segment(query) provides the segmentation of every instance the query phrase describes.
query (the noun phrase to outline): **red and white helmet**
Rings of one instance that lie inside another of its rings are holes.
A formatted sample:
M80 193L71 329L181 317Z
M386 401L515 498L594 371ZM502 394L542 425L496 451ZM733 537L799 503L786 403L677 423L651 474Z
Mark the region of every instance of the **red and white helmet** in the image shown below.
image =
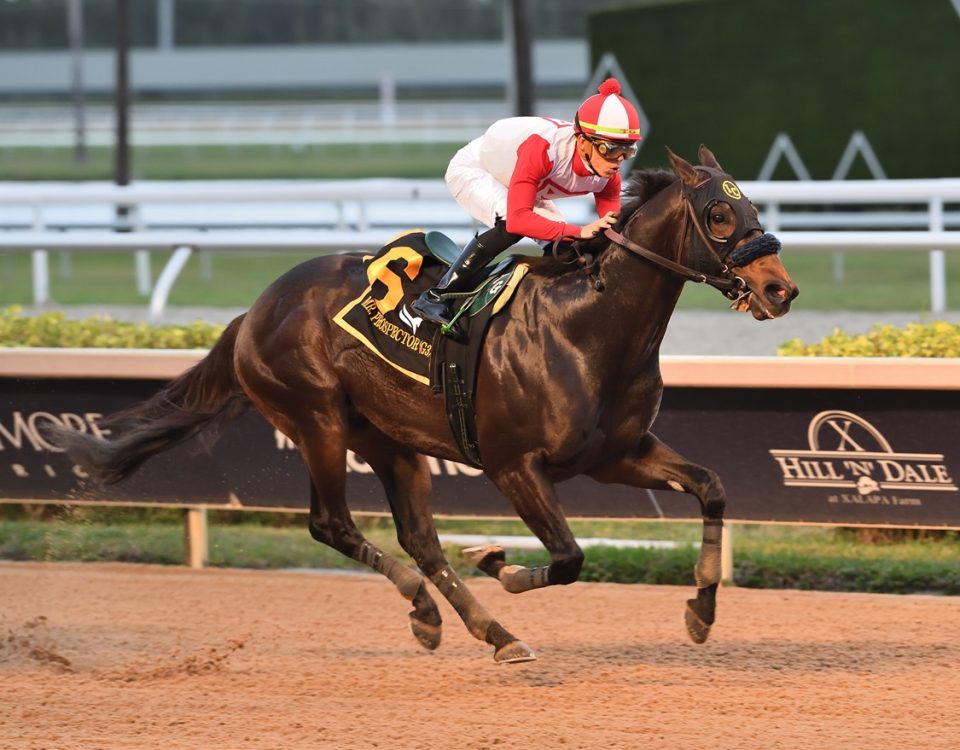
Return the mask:
M577 130L587 135L605 139L636 141L641 140L639 116L634 106L627 100L620 96L621 86L615 78L609 78L598 86L599 93L588 98L578 109L575 118Z

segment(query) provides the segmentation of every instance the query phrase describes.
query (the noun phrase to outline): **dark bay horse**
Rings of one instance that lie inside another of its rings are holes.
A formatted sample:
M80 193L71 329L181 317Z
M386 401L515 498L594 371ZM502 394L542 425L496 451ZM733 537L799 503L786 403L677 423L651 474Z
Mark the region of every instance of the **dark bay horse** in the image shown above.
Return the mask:
M777 256L778 241L761 230L756 211L708 149L701 147L698 167L667 151L674 171L641 171L632 181L617 227L585 246L596 260L586 267L562 266L552 258L533 259L514 302L493 318L482 352L476 391L477 430L486 473L550 552L551 564L536 569L507 564L503 549L488 546L470 551L470 559L512 593L577 581L584 558L557 499L555 483L583 473L603 482L691 493L698 499L704 523L703 542L695 571L697 595L686 604L685 623L694 642L705 642L714 619L725 494L716 472L685 460L650 433L663 394L658 350L685 280L710 281L760 320L785 315L798 291ZM319 256L292 269L267 288L247 313L233 320L205 358L149 400L111 418L109 439L62 430L54 438L86 469L106 482L120 481L150 457L220 423L251 405L297 445L311 476L309 531L314 538L385 575L413 605L409 623L420 644L431 650L440 645L441 619L426 578L446 597L475 637L492 645L496 662L533 660L534 652L488 613L445 560L431 514L431 480L425 455L462 461L439 394L396 371L333 322L333 315L365 289L369 281L360 255ZM420 569L406 566L367 541L352 520L345 497L347 449L365 458L385 487L400 543Z

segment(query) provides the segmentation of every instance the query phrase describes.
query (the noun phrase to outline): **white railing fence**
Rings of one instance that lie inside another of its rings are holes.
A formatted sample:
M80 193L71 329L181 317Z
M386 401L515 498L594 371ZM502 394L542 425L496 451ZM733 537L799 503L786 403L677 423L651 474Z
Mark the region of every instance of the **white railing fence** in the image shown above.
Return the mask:
M442 180L367 179L322 181L198 182L145 182L123 187L105 183L0 183L0 252L31 252L34 304L49 303L49 251L114 251L134 253L138 289L150 293L151 319L161 321L169 293L181 269L194 252L296 250L315 254L376 249L399 231L413 227L441 229L462 245L477 228L450 196ZM945 251L960 248L960 179L867 181L740 182L741 189L759 206L766 227L777 234L788 251L923 251L929 254L932 313L947 309ZM592 201L583 198L564 201L565 212L573 223L590 220ZM149 278L149 251L174 251L154 284Z

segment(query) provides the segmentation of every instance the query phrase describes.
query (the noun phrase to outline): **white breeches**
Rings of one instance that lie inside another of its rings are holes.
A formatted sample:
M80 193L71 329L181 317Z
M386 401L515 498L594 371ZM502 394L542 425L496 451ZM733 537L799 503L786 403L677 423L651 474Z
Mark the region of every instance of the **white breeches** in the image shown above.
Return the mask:
M453 196L469 215L485 227L492 227L498 218L505 218L507 214L507 188L482 166L479 157L479 141L473 141L458 151L451 160L446 171L445 180ZM553 201L538 199L533 209L537 213L553 221L565 221Z

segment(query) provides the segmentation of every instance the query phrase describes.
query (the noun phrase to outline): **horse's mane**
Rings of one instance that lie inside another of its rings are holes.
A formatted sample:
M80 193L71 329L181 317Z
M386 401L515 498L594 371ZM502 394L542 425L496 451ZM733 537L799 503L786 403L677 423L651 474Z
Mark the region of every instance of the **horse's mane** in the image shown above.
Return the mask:
M633 172L623 191L624 200L621 206L620 216L613 228L620 232L635 212L655 195L678 179L674 173L663 169L649 169ZM524 259L524 262L529 262L531 270L543 275L553 276L570 271L579 267L577 263L565 263L557 260L551 254L540 258ZM610 242L602 234L594 239L580 243L579 247L581 252L597 256L609 246Z

